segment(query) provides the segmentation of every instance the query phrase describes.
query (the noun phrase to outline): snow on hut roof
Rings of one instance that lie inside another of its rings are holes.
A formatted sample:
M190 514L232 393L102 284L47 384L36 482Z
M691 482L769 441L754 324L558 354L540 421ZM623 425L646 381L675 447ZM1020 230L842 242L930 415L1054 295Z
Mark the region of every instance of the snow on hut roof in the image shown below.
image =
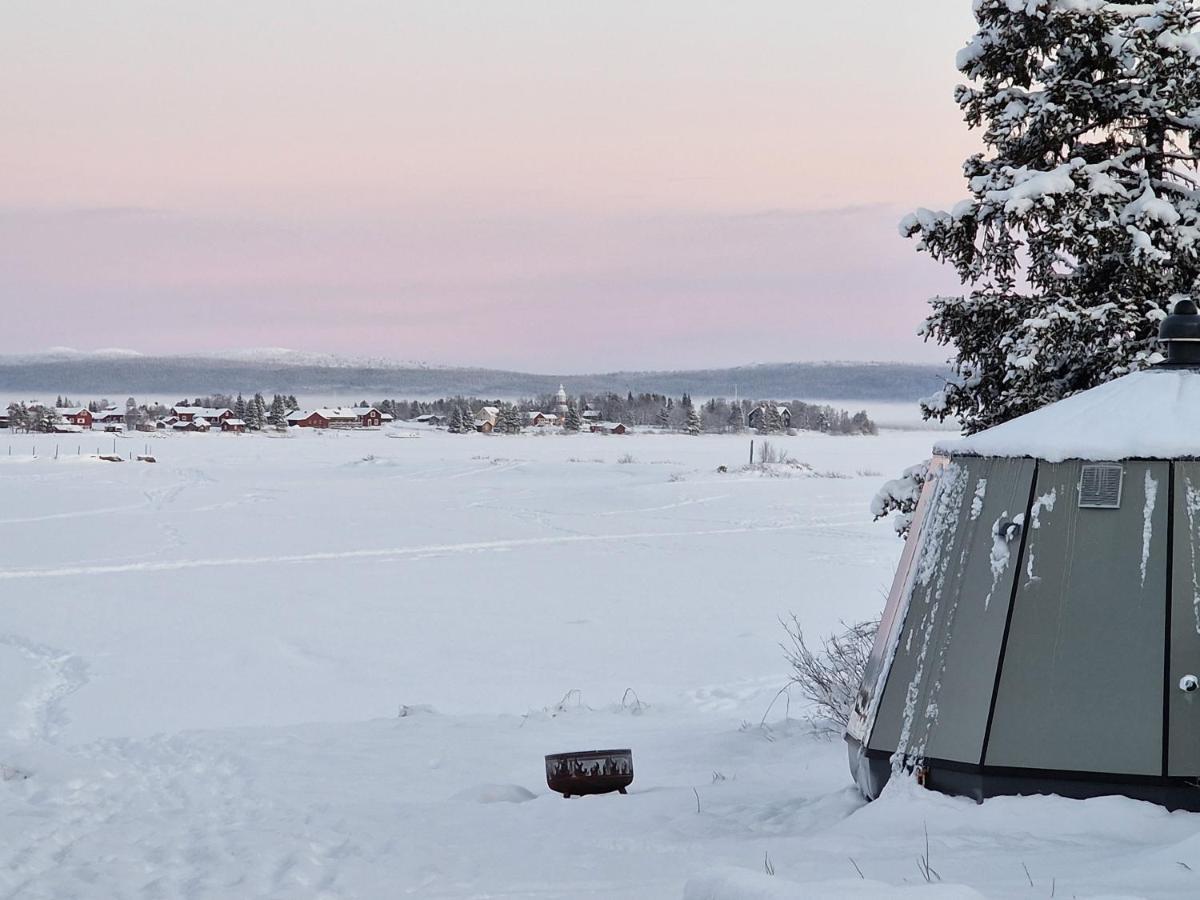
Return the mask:
M938 454L1039 458L1056 463L1068 459L1115 460L1134 458L1164 459L1200 456L1200 371L1180 368L1152 368L1124 376L963 439L941 441L934 447Z

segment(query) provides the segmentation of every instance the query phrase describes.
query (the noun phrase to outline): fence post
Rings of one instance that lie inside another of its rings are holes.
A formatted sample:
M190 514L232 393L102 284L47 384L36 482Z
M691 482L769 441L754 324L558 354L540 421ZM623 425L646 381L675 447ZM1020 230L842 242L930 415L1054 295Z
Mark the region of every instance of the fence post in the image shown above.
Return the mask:
M754 462L754 442L753 438L750 442L750 451L749 462L752 466Z

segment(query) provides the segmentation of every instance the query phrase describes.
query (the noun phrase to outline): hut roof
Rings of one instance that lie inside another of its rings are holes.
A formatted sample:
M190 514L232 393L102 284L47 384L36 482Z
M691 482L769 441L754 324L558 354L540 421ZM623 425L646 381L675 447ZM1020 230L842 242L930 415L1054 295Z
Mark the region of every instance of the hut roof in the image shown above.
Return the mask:
M965 438L941 441L934 447L938 454L1007 457L1034 457L1057 463L1066 459L1117 460L1132 458L1164 459L1200 457L1200 371L1184 368L1153 368L1126 375Z

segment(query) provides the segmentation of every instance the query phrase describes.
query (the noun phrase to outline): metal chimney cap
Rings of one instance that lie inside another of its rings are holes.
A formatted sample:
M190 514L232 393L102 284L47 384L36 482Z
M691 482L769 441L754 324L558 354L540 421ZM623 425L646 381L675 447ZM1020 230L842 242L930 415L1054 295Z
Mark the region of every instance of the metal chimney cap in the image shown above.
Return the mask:
M1167 358L1161 365L1168 368L1185 368L1200 369L1200 310L1190 298L1181 298L1175 304L1170 315L1163 319L1159 327L1158 342L1165 345Z
M1183 340L1193 341L1200 340L1200 310L1191 299L1185 298L1177 301L1170 315L1163 319L1159 329L1158 340L1164 342Z

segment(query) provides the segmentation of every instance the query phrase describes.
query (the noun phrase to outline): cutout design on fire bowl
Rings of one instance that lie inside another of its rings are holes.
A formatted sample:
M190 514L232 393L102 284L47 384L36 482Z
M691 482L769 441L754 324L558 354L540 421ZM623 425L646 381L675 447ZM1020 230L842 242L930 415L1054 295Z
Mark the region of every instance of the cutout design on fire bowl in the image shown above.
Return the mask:
M601 794L615 791L624 794L633 777L632 753L630 749L582 751L545 755L547 785L550 789L561 794L566 798L591 794Z

